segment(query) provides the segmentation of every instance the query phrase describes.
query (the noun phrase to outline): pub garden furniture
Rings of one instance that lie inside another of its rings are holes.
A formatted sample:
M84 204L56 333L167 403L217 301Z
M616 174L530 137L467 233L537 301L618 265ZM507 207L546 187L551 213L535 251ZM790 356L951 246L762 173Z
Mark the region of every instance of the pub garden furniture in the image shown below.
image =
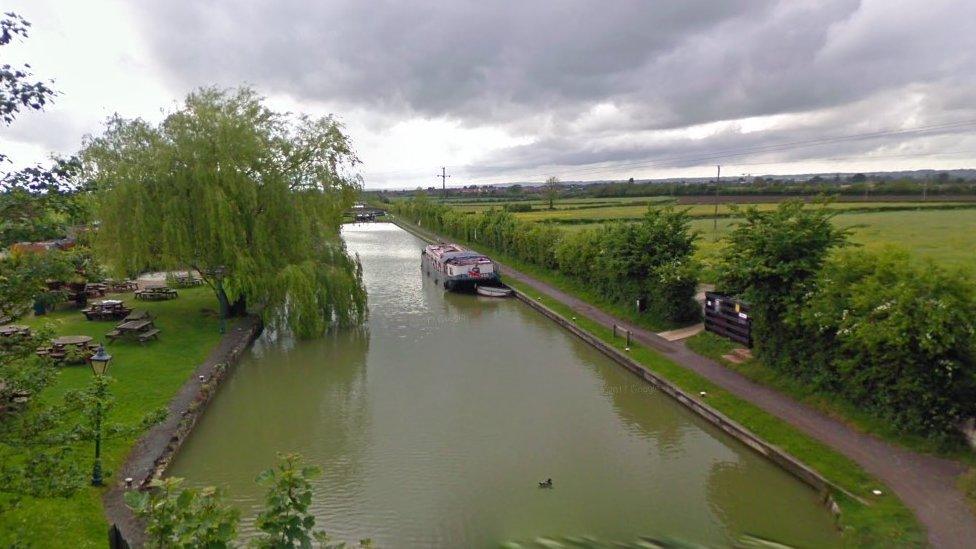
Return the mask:
M101 300L103 301L90 303L88 308L81 310L88 320L119 320L131 313L132 309L125 307L124 302L120 300Z
M57 362L65 362L71 364L86 363L98 345L93 342L93 337L82 335L70 335L68 336L61 336L52 340L51 346L39 348L36 352L37 356L47 357Z
M128 320L117 325L115 329L106 333L106 337L113 342L117 339L125 337L136 337L140 343L145 343L152 339L159 339L160 330L154 326L153 320L147 316L140 319Z
M135 297L142 300L153 301L173 299L178 297L178 292L174 289L167 287L149 287L135 292Z

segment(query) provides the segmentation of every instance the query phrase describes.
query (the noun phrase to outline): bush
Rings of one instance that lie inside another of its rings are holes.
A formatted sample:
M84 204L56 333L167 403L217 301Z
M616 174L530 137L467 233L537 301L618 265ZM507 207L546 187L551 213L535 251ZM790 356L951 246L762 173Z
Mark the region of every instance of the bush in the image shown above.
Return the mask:
M930 263L914 264L906 253L890 250L879 253L855 252L833 253L846 242L846 233L831 224L832 213L822 208L810 208L798 203L784 203L774 212L747 210L745 220L733 229L721 265L722 290L744 297L751 304L757 355L766 365L810 385L816 391L840 396L902 430L938 439L958 438L956 428L963 419L976 415L976 293L967 275L938 268Z
M810 364L817 369L814 377L823 389L839 393L907 431L933 434L952 433L963 419L976 415L976 370L976 294L969 280L960 273L946 271L928 263L914 264L906 253L889 250L878 254L861 252L843 254L827 263L817 280L817 288L808 298L796 318L791 319L814 338L822 356Z
M506 203L503 207L505 211L516 213L517 212L529 212L533 211L532 205L528 203Z

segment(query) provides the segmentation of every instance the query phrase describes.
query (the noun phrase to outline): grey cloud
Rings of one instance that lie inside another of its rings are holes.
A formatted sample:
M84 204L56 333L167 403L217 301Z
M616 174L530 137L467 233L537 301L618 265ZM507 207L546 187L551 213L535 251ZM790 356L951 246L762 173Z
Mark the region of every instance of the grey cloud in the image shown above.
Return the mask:
M969 27L976 18L976 3L968 0L870 0L612 1L565 0L556 2L412 1L240 1L144 4L140 19L154 52L170 78L182 86L252 82L268 93L285 93L298 99L372 110L391 120L414 115L450 118L471 125L504 125L511 133L534 137L534 143L490 154L478 173L494 173L546 165L580 165L690 155L720 146L745 146L905 125L907 116L918 124L974 115L971 100L976 84L976 35ZM639 133L716 121L790 113L810 114L808 122L745 135L734 131L699 140L675 139L639 144ZM889 148L908 139L898 137L846 144L847 153ZM619 115L601 124L582 124L596 105L613 105ZM830 147L779 155L833 154Z

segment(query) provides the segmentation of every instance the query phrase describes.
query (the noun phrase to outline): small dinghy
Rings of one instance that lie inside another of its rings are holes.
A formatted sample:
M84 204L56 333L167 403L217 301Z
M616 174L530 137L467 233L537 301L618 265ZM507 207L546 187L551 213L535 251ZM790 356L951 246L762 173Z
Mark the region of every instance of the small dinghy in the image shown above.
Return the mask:
M500 298L505 297L510 297L513 293L512 289L507 287L487 286L478 285L476 288L476 293L483 296Z

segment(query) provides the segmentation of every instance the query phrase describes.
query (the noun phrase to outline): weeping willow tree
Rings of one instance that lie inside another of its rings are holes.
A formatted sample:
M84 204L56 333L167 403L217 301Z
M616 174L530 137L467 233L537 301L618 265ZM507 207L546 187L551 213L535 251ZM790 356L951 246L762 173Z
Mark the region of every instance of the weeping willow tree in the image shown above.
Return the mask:
M85 173L96 188L98 229L95 248L117 273L129 275L151 269L195 269L215 292L223 316L259 308L267 323L277 327L287 327L300 337L319 335L332 325L358 324L365 315L366 299L359 262L348 255L339 234L342 213L350 207L360 187L358 179L345 175L358 161L340 123L330 117L291 116L270 110L256 93L246 88L230 91L207 88L189 95L182 106L156 126L139 119L110 118L102 136L87 138L82 155Z

